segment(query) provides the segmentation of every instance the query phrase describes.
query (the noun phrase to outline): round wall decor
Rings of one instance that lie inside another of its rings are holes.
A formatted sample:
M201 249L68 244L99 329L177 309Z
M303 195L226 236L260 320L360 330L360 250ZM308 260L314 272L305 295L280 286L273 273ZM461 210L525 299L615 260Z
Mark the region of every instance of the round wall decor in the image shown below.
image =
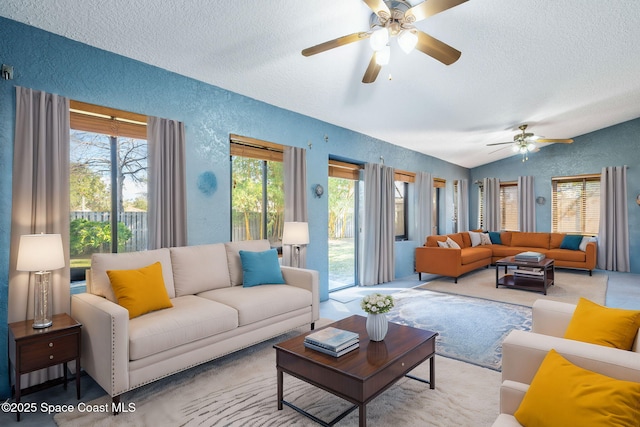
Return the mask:
M217 189L217 179L214 173L210 171L206 171L199 175L197 185L199 190L205 195L210 196L214 194Z

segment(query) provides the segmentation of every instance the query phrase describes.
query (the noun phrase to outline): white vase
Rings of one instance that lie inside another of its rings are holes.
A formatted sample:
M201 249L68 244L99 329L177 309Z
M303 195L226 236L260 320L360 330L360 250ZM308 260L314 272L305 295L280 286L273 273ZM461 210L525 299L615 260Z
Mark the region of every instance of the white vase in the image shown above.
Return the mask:
M388 326L388 320L385 314L368 314L366 324L366 329L368 334L371 341L382 341L387 334Z

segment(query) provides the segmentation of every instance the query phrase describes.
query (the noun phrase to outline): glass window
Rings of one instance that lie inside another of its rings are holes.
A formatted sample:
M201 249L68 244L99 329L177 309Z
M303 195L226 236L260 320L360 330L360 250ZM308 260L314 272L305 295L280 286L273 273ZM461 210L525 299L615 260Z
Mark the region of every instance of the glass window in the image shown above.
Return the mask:
M519 230L518 215L518 188L517 184L501 184L500 189L501 227L503 230L518 231Z
M552 232L597 235L599 230L600 196L600 176L566 177L552 180Z
M439 234L439 230L438 226L439 222L439 203L440 187L433 187L432 212L432 235L436 235Z
M395 193L395 234L396 240L408 240L407 223L407 196L408 183L403 181L394 181Z
M232 223L232 241L268 239L272 247L281 247L282 232L284 225L284 198L283 165L282 161L267 160L231 155L232 183L231 203L232 207L231 217Z
M70 135L70 248L72 279L80 280L84 279L84 270L90 266L90 258L92 253L125 252L147 250L147 140L126 137L116 137L94 132L72 129Z
M517 183L506 182L504 183L500 183L500 204L501 226L502 230L508 230L515 231L519 230L518 213L518 188ZM478 217L478 228L485 229L484 218L484 189L483 185L479 185L479 192Z

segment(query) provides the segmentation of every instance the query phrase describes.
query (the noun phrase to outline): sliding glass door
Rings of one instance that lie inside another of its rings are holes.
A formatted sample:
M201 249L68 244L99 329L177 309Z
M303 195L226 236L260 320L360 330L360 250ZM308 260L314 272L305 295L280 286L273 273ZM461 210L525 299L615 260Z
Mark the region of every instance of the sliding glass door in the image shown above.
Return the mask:
M358 224L357 212L358 200L358 180L334 177L329 177L328 193L329 205L329 222L328 233L329 242L329 292L356 285L357 281Z

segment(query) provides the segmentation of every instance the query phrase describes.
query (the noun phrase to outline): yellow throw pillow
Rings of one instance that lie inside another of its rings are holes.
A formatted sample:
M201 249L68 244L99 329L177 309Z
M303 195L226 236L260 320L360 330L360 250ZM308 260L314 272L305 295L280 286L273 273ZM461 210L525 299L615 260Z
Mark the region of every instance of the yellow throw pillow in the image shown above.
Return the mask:
M107 273L119 305L125 307L129 312L129 318L132 319L146 313L157 310L173 307L165 287L162 272L162 267L160 261L148 266L135 270L108 270Z
M519 407L514 414L518 422L526 427L607 426L638 426L640 414L640 383L615 379L604 375L586 370L573 364L552 349L545 357Z
M640 311L605 307L581 297L576 308L565 333L564 338L580 341L627 350L631 349L635 337L640 327Z

